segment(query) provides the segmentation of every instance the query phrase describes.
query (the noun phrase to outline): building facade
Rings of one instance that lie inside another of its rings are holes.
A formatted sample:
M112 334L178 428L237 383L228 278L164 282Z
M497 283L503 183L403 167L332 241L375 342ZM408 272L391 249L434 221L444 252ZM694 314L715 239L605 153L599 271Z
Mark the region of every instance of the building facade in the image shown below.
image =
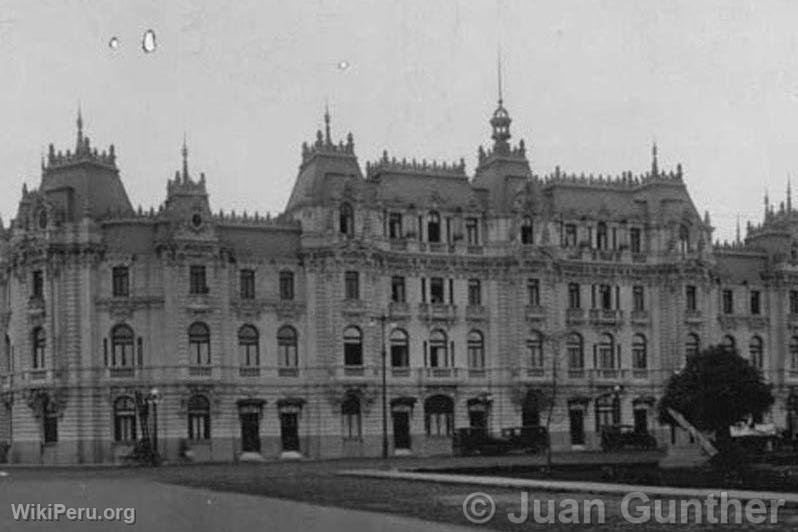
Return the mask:
M390 453L451 453L451 434L457 427L549 425L554 449L595 449L602 425L622 423L652 431L666 445L670 435L656 423L655 405L669 376L683 365L686 356L713 342L733 345L763 371L777 395L771 421L797 432L793 386L798 384L798 217L788 200L778 211L766 203L764 222L732 245L712 244L709 215L700 216L687 191L681 167L663 172L654 147L649 171L615 177L533 173L524 143L510 144L510 117L501 101L491 120L492 146L479 148L476 170L469 176L464 161L443 163L382 157L361 169L351 135L334 143L328 115L314 142L303 145L297 178L284 212L275 217L211 211L204 174L191 174L184 145L182 167L166 184L166 198L156 210L133 209L120 176L113 145L101 153L90 144L79 115L75 148L62 153L50 145L37 190L23 189L17 215L0 234L0 440L9 441L12 462L55 464L120 462L145 431L157 438L160 452L172 460L190 450L195 460L236 460L243 453L324 457L380 455L385 422ZM151 405L145 418L136 404L142 399Z

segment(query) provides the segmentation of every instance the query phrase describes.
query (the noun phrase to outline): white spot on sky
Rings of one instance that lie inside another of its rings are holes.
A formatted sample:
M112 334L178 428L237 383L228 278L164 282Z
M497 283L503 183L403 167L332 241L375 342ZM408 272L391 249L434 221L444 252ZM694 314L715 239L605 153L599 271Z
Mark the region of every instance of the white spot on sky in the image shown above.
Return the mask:
M108 44L109 48L113 50L117 50L119 48L120 44L118 37L114 36L112 37L111 37Z
M346 70L349 68L350 64L347 60L341 60L337 65L338 69L341 70Z
M152 29L148 29L143 36L142 44L142 48L145 53L151 53L155 51L157 46L156 41L156 37L155 33Z

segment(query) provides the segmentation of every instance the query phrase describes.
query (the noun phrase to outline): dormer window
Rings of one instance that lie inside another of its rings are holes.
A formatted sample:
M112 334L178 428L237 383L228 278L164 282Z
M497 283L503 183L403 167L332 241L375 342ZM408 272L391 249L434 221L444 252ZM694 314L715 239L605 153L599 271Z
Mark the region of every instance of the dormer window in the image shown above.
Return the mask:
M523 218L521 228L521 243L526 245L529 244L533 244L533 223L530 217L527 216Z
M631 253L641 253L641 230L638 228L631 228L629 233L630 241L630 249Z
M44 230L47 226L48 222L47 211L44 209L42 209L39 214L38 220L39 228Z
M468 245L479 245L478 218L466 218L465 224L466 232L466 237Z
M597 224L596 243L598 250L604 250L608 249L608 230L606 222L601 222Z
M690 251L689 228L685 225L681 225L679 228L679 249L680 253L684 254Z
M354 234L354 212L352 206L348 203L341 203L339 210L339 229L340 233L350 236Z
M129 269L125 266L117 266L112 269L112 293L114 297L129 297Z
M440 223L440 216L437 212L433 211L428 214L427 219L427 232L428 242L432 243L436 243L440 242L441 238Z
M388 226L389 236L390 239L399 239L403 237L402 226L402 217L401 213L390 213Z

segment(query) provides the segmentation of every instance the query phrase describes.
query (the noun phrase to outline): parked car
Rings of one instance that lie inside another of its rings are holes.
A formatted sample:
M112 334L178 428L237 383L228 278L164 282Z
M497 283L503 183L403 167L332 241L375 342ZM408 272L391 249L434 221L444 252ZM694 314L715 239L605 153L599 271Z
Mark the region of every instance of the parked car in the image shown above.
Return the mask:
M657 441L649 432L637 430L632 425L610 425L602 427L601 436L601 448L606 452L617 451L629 447L648 449L653 449L657 447Z
M475 454L489 455L504 454L511 452L519 452L536 453L548 446L548 433L545 427L540 426L509 427L502 429L499 434L493 434L485 428L462 428L455 431L453 439L453 453L459 456Z

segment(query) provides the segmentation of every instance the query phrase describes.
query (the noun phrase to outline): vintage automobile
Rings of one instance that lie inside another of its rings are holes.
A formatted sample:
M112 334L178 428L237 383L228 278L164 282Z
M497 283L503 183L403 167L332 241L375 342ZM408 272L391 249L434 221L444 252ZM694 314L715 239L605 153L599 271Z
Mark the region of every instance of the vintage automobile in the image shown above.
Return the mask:
M653 449L657 447L657 441L649 432L636 430L632 425L609 425L602 427L601 433L601 448L606 452L617 451L629 447L645 449Z
M488 429L471 427L457 429L454 434L453 441L453 453L458 456L462 456L475 454L490 455L505 454L511 452L537 453L546 448L549 442L548 433L545 427L539 426L524 426L501 429L499 435L491 433Z

